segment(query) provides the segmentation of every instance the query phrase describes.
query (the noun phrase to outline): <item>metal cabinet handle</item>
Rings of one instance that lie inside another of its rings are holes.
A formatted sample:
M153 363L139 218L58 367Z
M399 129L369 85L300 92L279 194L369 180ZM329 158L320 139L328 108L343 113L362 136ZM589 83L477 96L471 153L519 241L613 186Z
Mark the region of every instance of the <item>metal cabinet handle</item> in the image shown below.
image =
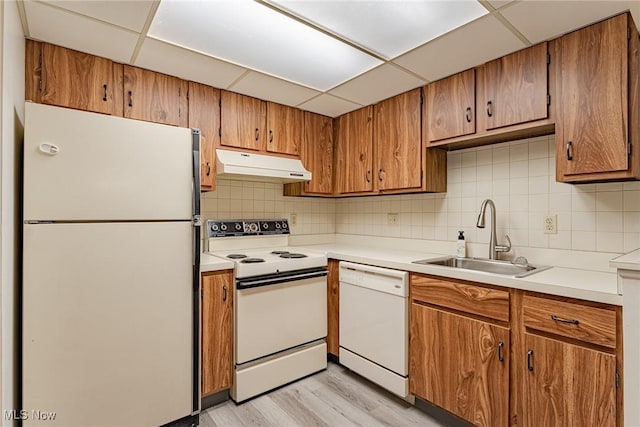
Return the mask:
M492 117L493 113L492 104L493 106L492 101L488 101L487 104L487 115L490 117Z
M567 160L569 161L573 160L572 151L572 141L568 141L566 145L566 152Z
M133 96L132 91L128 91L129 99L128 107L129 105L129 107L133 107Z
M367 170L365 175L365 179L367 183L370 183L371 181L371 170Z
M472 119L471 112L472 114L472 111L471 107L467 107L465 113L466 121L469 123L471 123Z
M558 322L563 323L577 325L579 324L579 320L575 319L564 319L559 317L555 315L551 315L551 319Z
M226 301L227 299L227 286L225 285L223 285L223 301Z
M259 139L259 129L257 128L255 128L255 140L258 141Z
M504 357L503 352L504 342L500 341L498 344L498 358L500 362L504 362Z
M269 143L272 143L273 141L273 131L271 130L269 130Z
M532 359L534 352L533 350L528 350L527 355L527 369L532 372L534 369L532 362Z
M107 84L104 84L103 87L104 92L103 95L103 101L107 102L106 101L108 100L107 95L107 86L108 88Z
M211 165L209 161L206 162L207 169L206 176L210 176L211 170Z
M381 183L383 180L382 173L384 172L382 168L380 168L378 172L378 179Z

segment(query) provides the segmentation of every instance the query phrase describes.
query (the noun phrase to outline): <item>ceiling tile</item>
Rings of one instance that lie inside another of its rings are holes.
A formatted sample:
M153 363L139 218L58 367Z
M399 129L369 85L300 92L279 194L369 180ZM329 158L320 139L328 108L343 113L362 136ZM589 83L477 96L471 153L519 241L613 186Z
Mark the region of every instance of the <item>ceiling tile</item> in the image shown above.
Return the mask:
M385 64L358 77L330 91L330 93L355 102L362 105L369 105L420 86L423 86L426 82L404 71L392 64Z
M302 109L332 117L336 117L359 108L363 106L326 94L323 94L298 106Z
M370 0L349 1L323 0L272 0L271 3L277 4L290 12L331 32L337 34L386 58L393 58L481 16L489 12L475 0L390 1Z
M68 48L112 59L121 62L128 62L130 58L138 39L138 35L133 32L117 28L111 25L106 24L33 1L24 2L30 36L35 39L42 40Z
M186 80L190 80L220 88L226 88L242 75L246 69L205 55L175 46L147 37L144 42L135 63L136 66L176 76Z
M611 16L628 9L629 1L583 1L557 0L555 1L524 1L518 2L501 9L500 13L526 37L534 43L549 39Z
M131 0L127 1L115 0L106 1L102 0L82 1L74 0L44 0L43 2L106 22L138 32L142 30L153 4L153 0Z
M245 76L228 89L236 92L254 97L279 103L291 106L295 106L320 94L320 92L264 74L252 71Z
M492 7L493 6L496 9L498 9L508 4L513 2L515 0L488 0L488 1Z
M449 33L410 52L393 61L430 81L437 80L502 56L525 47L524 43L520 40L493 16L488 15Z
M199 2L181 1L161 2L149 32L155 38L202 52L208 55L310 87L320 90L327 90L382 63L383 62L351 46L271 9L260 3L247 0L220 0Z

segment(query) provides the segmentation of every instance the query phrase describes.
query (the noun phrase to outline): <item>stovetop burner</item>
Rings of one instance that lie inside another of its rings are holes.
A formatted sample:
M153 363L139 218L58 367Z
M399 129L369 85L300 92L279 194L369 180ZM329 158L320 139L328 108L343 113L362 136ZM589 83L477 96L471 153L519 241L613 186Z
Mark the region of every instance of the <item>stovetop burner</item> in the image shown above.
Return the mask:
M307 255L300 253L295 253L285 252L287 253L279 254L280 258L292 259L297 258L306 258L307 256Z
M289 252L290 251L279 250L275 250L269 253L272 253L270 254L279 255L288 254Z
M239 261L242 263L261 263L265 262L265 260L261 258L246 258Z
M232 259L242 259L247 258L247 255L243 254L231 254L227 255L227 258Z

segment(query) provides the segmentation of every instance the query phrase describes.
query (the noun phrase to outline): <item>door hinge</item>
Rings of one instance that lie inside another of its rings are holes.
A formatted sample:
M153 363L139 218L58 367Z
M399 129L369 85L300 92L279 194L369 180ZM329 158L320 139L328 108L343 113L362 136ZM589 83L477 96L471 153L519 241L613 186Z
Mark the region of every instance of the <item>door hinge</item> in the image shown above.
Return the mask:
M549 94L547 94L547 105L550 106L551 102L551 95Z
M551 62L551 57L549 53L547 53L547 59L546 57L547 63L548 66Z
M615 385L616 389L619 389L620 387L620 377L618 371L616 371L615 374Z
M630 157L632 149L632 145L631 142L628 142L627 145L627 153Z

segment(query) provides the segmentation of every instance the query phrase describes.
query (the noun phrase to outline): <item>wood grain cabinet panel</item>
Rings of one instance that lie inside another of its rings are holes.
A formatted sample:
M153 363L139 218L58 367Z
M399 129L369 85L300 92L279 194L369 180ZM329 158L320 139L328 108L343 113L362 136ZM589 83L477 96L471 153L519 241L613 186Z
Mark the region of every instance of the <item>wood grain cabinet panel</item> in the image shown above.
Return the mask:
M124 117L164 124L184 127L188 127L188 82L175 77L135 67L124 65Z
M487 130L548 118L548 92L547 43L545 42L500 58L485 64L484 69L484 90L485 98L484 103L481 107L486 108L483 112Z
M46 43L30 42L26 48L36 50L30 54L38 58L40 71L40 80L35 88L39 93L27 98L41 103L101 113L116 115L122 115L122 106L117 104L122 87L117 85L122 80L113 74L120 69L110 60Z
M430 84L426 87L427 99L426 105L427 111L425 115L426 121L426 132L429 143L475 133L476 129L475 106L475 70L471 69L440 80Z
M264 151L266 139L265 123L266 117L266 103L259 99L246 96L223 90L221 93L221 139L220 143L222 146L259 151Z
M508 426L509 408L509 352L510 344L509 329L502 327L417 304L412 302L410 317L410 341L409 384L410 392L478 426Z
M200 129L201 171L201 190L206 191L210 191L215 190L215 149L220 143L219 129L220 127L220 90L212 87L197 83L189 82L189 127Z
M344 193L371 192L373 188L373 106L368 106L341 116L336 120L337 151L336 156L336 182L337 192Z
M339 260L329 260L328 265L327 288L327 318L328 322L327 335L327 352L339 358L339 300L340 296L339 289Z
M307 169L312 172L312 180L308 182L304 183L304 192L311 194L324 194L328 195L333 193L333 183L334 173L333 169L334 157L333 120L332 118L308 112L304 112L304 132L303 143L301 149L301 160Z
M269 152L298 156L300 153L300 147L303 138L304 118L304 114L302 110L295 108L271 102L267 102L267 126L268 130L266 150Z
M381 191L388 190L418 188L422 187L422 153L421 120L422 92L419 88L382 101L374 106L374 139L376 171L375 176L376 188Z
M616 426L616 359L614 355L531 334L525 334L525 342L527 362L527 371L523 377L524 383L525 414L523 426L565 426L572 427L595 426Z
M203 273L202 278L202 379L201 389L202 395L206 396L219 391L230 388L232 384L233 350L233 274L230 270L212 273Z
M560 114L557 124L557 178L561 181L577 181L627 177L630 168L628 147L629 139L629 93L631 93L637 110L637 95L632 88L637 92L637 48L638 42L635 27L631 28L627 13L571 33L561 37L562 62L561 67L561 86L562 94ZM630 64L635 70L631 77L636 81L630 87L629 74ZM630 42L636 53L630 54ZM629 43L628 31L634 35ZM637 128L637 121L632 127Z

